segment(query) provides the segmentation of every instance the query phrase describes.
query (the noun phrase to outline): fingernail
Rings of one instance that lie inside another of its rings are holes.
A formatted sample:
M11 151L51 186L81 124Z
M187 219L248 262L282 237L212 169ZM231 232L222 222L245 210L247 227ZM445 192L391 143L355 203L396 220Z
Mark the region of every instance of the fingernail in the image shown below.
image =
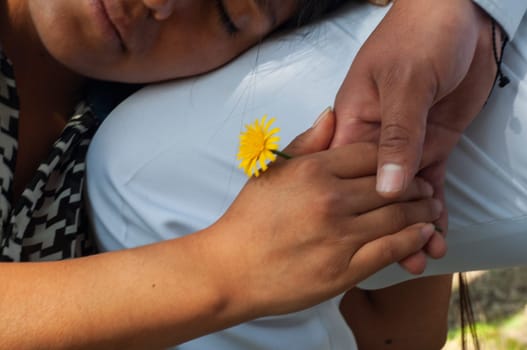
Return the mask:
M426 182L424 182L424 192L425 196L432 196L434 192L434 188L433 187L430 183Z
M404 185L405 178L405 174L402 166L392 163L387 163L381 167L378 177L376 189L378 193L391 193L401 191Z
M420 232L425 240L426 241L428 241L435 231L435 229L434 225L430 224L425 224L420 230Z
M156 6L152 6L152 11L154 11L154 18L159 21L162 21L167 19L171 16L172 12L171 2L167 2Z
M434 199L433 202L434 209L435 211L438 215L442 212L443 208L443 205L441 201L436 199Z
M330 112L332 111L332 107L330 106L331 107L327 107L317 118L313 125L313 127L315 127L324 119L326 118L329 113Z

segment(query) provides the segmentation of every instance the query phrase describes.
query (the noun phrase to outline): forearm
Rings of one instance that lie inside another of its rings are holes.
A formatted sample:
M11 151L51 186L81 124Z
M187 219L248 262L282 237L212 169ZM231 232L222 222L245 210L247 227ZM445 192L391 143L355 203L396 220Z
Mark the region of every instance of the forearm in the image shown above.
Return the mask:
M3 288L0 297L0 349L34 349L38 348L71 349L152 349L166 347L244 321L251 316L232 310L227 297L216 284L218 272L213 269L221 265L213 256L201 248L205 247L199 234L151 246L69 261L48 263L0 264Z
M443 276L429 277L406 282L398 285L378 290L367 291L356 288L348 292L342 301L341 310L356 338L360 349L382 349L386 347L392 350L425 350L441 349L446 338L447 330L447 320L451 286L451 275Z

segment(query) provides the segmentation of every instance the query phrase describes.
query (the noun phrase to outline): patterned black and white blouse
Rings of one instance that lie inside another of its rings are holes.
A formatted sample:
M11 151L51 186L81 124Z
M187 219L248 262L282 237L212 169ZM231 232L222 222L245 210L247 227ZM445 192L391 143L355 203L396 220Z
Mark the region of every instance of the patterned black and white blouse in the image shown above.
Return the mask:
M0 49L0 261L28 261L59 260L93 254L95 250L86 215L83 194L85 167L85 157L89 143L99 124L98 120L85 104L79 106L53 147L48 157L38 168L34 176L17 201L12 206L11 201L13 194L13 176L17 157L19 104L12 66Z

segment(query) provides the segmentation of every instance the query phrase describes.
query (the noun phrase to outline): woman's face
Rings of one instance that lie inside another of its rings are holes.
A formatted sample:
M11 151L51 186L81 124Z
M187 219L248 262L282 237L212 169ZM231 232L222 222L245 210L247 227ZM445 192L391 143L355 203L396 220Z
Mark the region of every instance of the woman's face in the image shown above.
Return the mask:
M254 44L294 14L296 0L28 0L30 14L39 36L47 50L61 63L79 73L94 78L127 82L151 82L198 74L215 68L229 61Z

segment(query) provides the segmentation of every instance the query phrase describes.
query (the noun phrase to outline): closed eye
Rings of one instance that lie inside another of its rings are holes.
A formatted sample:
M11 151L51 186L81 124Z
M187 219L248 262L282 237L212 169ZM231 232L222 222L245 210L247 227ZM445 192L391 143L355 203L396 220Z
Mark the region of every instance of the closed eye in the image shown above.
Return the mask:
M240 32L240 29L235 25L226 9L224 4L224 0L215 0L217 11L219 18L221 24L229 36L234 36Z

